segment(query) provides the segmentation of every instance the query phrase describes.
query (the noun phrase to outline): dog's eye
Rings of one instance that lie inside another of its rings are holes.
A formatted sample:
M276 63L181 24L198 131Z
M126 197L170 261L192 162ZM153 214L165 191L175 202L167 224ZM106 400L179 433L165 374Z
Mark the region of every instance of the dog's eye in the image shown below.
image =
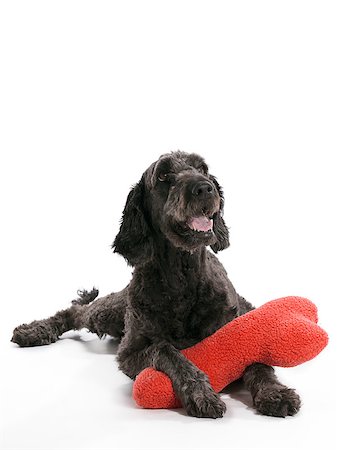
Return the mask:
M208 173L208 168L206 164L201 164L203 165L200 165L197 169L199 172L205 175L209 174Z
M167 173L160 173L158 177L158 180L163 182L168 180L169 174Z

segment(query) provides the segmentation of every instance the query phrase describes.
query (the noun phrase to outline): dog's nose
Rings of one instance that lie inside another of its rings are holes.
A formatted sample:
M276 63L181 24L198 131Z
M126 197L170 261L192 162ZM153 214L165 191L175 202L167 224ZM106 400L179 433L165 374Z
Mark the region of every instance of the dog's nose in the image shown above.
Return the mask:
M206 181L199 181L194 184L192 188L192 195L196 196L201 199L206 198L212 195L214 190L212 185L210 182Z

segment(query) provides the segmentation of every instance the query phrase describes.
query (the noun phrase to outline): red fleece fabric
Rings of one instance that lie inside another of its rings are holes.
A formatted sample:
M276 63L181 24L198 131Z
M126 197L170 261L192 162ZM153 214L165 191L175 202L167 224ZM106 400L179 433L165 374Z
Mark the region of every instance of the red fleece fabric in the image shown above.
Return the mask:
M290 296L271 301L258 308L239 317L224 326L212 335L192 347L182 350L183 354L198 367L208 375L211 384L215 391L219 392L231 382L241 377L246 367L255 362L259 362L274 366L290 367L298 365L315 357L328 344L328 334L317 325L317 308L310 300L300 297ZM138 375L133 386L133 396L137 404L144 408L173 408L180 407L181 403L174 392L170 378L165 374L152 368L147 368Z

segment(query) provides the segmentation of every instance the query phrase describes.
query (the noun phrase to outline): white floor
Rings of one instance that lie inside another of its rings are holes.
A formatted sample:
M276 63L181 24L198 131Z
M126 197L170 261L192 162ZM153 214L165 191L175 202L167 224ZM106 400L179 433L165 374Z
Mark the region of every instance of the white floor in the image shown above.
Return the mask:
M336 448L335 436L336 414L335 375L326 377L334 365L332 350L328 348L314 360L296 368L278 370L281 380L298 389L302 397L303 407L297 416L284 419L272 418L257 415L252 408L250 397L238 383L227 389L223 395L227 405L226 415L221 419L198 419L186 416L183 410L144 410L137 407L131 397L132 382L118 370L115 359L116 343L111 339L99 340L96 336L84 331L80 333L68 332L62 340L51 346L21 349L14 344L8 344L2 356L5 379L2 403L4 414L3 450L50 450L59 449L70 450L134 449L170 449L174 448L195 449L203 448L250 449L308 449L321 448L326 450Z

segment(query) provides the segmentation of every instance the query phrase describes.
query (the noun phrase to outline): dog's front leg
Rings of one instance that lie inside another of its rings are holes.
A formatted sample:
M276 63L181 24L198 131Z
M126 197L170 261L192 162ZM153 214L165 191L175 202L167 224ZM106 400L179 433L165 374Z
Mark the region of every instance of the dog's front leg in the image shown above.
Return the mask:
M302 403L299 396L294 389L288 388L281 383L275 375L273 367L260 363L255 363L247 367L242 377L245 386L250 392L252 396L254 406L260 414L278 417L283 417L296 414L299 410ZM239 295L240 315L244 314L249 311L255 308L243 297Z
M294 389L287 388L287 387L280 383L275 374L273 368L264 364L254 363L246 368L242 378L245 386L250 392L251 392L255 408L262 414L271 416L282 417L295 414L299 411L301 404L300 398Z
M133 378L146 367L153 367L158 370L163 372L170 377L174 389L177 395L180 399L188 415L197 417L214 418L222 417L226 407L218 395L213 389L210 384L207 376L192 363L183 356L180 351L169 343L165 342L150 345L147 347L134 351L130 351L130 348L124 347L122 342L118 356L119 366L122 371L132 378Z

